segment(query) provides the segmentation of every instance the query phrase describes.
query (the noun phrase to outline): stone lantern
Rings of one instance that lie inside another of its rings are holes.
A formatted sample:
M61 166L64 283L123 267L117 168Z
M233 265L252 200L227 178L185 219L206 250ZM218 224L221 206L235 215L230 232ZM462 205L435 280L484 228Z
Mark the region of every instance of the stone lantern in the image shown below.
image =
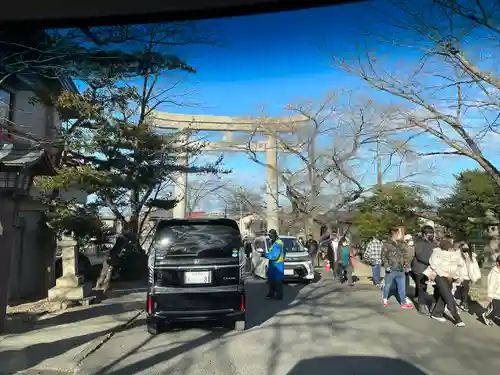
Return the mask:
M0 333L4 328L9 287L11 259L14 250L15 240L15 226L17 222L19 211L19 206L23 199L29 194L32 184L34 175L49 174L55 173L49 158L44 151L29 144L17 143L13 143L2 141L0 145L0 254Z
M500 253L500 232L499 234L500 221L493 211L487 210L483 218L469 218L470 222L478 224L485 228L485 235L488 240L484 248L484 255L485 265L488 266L492 264L496 258Z

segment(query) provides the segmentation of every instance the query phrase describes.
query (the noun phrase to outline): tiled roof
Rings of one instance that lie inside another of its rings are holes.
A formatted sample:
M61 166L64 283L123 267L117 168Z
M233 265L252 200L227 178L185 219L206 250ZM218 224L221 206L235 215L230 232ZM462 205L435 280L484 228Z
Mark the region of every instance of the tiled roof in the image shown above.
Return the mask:
M46 175L54 174L55 172L54 168L47 153L43 150L35 146L25 143L14 143L2 141L0 143L0 167L4 166L7 167L23 167L34 168L35 174Z

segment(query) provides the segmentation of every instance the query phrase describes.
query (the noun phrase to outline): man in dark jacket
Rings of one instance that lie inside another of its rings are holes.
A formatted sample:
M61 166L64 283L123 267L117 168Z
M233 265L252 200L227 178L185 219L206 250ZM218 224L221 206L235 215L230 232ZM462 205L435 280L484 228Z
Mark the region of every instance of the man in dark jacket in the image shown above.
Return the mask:
M318 250L318 242L315 240L314 239L312 233L309 237L308 241L306 243L306 247L311 255L315 256Z
M429 261L432 254L433 250L437 245L434 239L434 228L428 225L427 225L422 228L422 237L415 242L415 256L412 261L411 266L412 271L415 277L416 291L416 296L418 303L418 310L421 315L429 315L429 309L426 303L426 299L430 298L427 292L427 284L428 278L423 273L429 265Z

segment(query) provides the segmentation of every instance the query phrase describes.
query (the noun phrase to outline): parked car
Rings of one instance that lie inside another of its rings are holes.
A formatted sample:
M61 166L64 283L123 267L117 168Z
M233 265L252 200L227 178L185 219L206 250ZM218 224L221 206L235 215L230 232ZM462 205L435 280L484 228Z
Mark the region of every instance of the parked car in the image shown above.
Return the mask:
M301 280L307 282L311 282L314 278L314 269L312 261L312 257L309 253L307 248L305 248L297 238L293 236L280 236L279 238L283 241L286 250L285 265L285 280ZM254 239L251 258L252 272L257 276L266 279L267 277L268 260L261 255L267 252L272 245L270 237L265 236L261 236Z
M241 235L236 221L224 218L163 219L157 226L152 249L148 258L148 268L149 272L147 298L147 329L150 334L157 334L166 323L178 321L195 321L216 320L236 330L245 330L246 304L243 271L246 258L244 252Z

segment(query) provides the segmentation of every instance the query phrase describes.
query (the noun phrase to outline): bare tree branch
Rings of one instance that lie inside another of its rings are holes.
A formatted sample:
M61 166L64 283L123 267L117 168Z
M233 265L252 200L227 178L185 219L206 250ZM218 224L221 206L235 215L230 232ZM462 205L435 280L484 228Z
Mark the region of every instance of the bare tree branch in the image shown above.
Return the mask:
M485 54L482 60L474 61L465 51L472 47L485 48L490 45L492 60L499 50L498 9L492 4L480 1L440 0L413 2L393 0L392 11L383 13L385 26L379 29L392 34L380 35L375 31L365 34L363 49L354 60L334 57L334 64L341 69L358 76L373 88L408 102L409 108L401 111L401 118L406 118L406 129L408 138L401 150L409 151L412 146L418 148L422 137L432 136L435 141L430 152L412 151L417 155L457 155L467 157L475 161L500 185L500 171L484 151L488 144L494 142L499 130L500 77L498 69L486 69L490 64ZM412 69L410 63L406 72L390 67L391 62L375 49L368 47L371 40L392 46L391 52L394 56L400 48L416 50L421 56ZM482 38L471 44L468 40L476 36ZM443 145L450 147L452 151L442 149ZM419 128L424 132L415 132Z
M352 100L351 96L345 95L349 100L347 105L341 103L337 94L328 94L324 100L318 103L306 101L286 107L291 119L299 115L308 120L292 134L278 134L277 139L277 146L280 153L280 166L269 165L252 146L258 139L259 134L255 131L249 138L245 150L252 161L264 167L274 169L278 174L280 182L283 187L283 193L291 204L292 210L296 217L311 222L326 223L322 221L325 215L334 215L359 198L363 192L371 188L363 180L369 172L358 166L362 161L373 157L369 147L379 142L387 142L387 130L394 114L399 113L390 107L380 111L371 100L364 101ZM262 116L258 127L266 129L266 133L272 134L276 127L284 124L277 123L275 119ZM337 189L330 189L335 185L340 187ZM389 169L395 166L396 162Z

